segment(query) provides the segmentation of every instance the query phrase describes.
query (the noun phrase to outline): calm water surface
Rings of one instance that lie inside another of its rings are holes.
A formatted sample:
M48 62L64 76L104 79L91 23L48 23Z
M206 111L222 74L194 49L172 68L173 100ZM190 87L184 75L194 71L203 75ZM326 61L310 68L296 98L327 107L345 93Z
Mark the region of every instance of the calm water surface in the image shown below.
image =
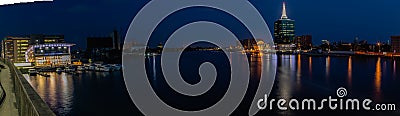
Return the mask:
M313 57L297 55L280 55L275 57L278 65L277 72L273 89L270 98L308 98L323 99L329 96L336 96L336 90L340 87L345 87L349 94L345 97L354 98L368 98L377 103L395 103L400 106L400 62L392 59L372 57ZM44 100L57 115L139 115L140 113L130 99L122 76L122 72L97 72L88 71L77 74L79 75L48 73L52 76L48 78L39 76L26 77L30 83ZM149 80L153 88L161 98L170 105L180 109L189 110L196 110L208 107L217 102L224 95L229 83L229 74L230 74L228 57L234 57L235 53L226 56L218 52L207 53L197 52L184 52L180 60L181 74L187 83L195 83L199 81L198 68L201 63L206 61L214 64L217 69L218 74L216 83L210 91L199 97L189 97L180 95L175 92L166 84L159 66L160 60L159 56L147 58L147 72ZM251 71L250 83L248 91L243 101L233 115L246 115L259 80L262 56L263 55L249 55ZM265 110L258 113L258 115L272 114L293 115L316 114L320 113L339 114L347 114L351 113L360 114L376 114L373 112L366 112L346 111L342 112L322 111L317 112L303 111L274 111ZM399 115L399 113L393 111L384 113ZM187 103L194 103L194 106ZM135 78L133 77L124 77L127 78Z

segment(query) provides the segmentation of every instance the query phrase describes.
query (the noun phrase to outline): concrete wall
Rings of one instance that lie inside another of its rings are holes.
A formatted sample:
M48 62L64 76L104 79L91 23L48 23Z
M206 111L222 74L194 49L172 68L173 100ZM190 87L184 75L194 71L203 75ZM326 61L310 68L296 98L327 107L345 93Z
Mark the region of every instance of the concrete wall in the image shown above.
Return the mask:
M14 85L14 90L17 103L16 105L19 110L18 111L20 116L55 116L55 115L48 106L40 97L28 82L23 76L21 72L11 63L7 61L6 62L6 63L10 69L11 75L13 79Z

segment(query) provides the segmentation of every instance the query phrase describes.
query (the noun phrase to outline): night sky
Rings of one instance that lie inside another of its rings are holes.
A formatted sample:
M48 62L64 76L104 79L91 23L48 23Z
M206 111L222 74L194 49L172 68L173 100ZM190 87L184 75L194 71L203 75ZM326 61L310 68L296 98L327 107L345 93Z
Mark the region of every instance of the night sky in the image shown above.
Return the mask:
M54 2L46 2L0 6L0 37L4 37L10 35L15 36L41 33L46 34L64 34L67 42L76 43L77 47L86 48L86 38L93 36L109 36L113 29L118 29L124 36L135 14L149 1L145 0L54 0ZM296 20L296 35L300 35L309 34L313 35L313 40L315 44L320 44L323 39L334 41L344 40L350 42L357 36L362 40L366 40L370 43L374 43L378 41L382 41L386 42L393 35L400 35L400 1L398 0L300 0L286 0L288 13L289 18ZM250 0L256 8L260 11L267 23L271 31L273 30L273 22L279 18L281 14L282 0Z

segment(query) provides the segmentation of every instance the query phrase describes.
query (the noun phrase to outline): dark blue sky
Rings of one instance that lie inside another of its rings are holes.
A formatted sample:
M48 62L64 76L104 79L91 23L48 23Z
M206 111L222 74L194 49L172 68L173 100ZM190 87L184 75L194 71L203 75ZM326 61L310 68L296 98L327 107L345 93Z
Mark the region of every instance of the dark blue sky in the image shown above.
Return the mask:
M36 33L53 34L64 34L67 41L77 43L79 47L86 47L86 37L93 36L108 36L113 29L120 30L124 35L129 26L130 22L143 5L148 2L145 0L54 0L54 2L50 2L12 5L0 7L0 37L4 37L8 35L24 35ZM369 44L378 41L385 41L389 40L391 35L400 35L400 7L396 7L400 4L400 0L330 0L286 0L288 13L289 18L296 20L296 27L297 35L309 34L313 35L314 43L319 44L321 40L325 39L333 41L343 40L351 42L357 36L362 39L368 40ZM269 26L270 30L273 30L273 22L279 18L281 14L282 0L250 0L253 4L261 13Z

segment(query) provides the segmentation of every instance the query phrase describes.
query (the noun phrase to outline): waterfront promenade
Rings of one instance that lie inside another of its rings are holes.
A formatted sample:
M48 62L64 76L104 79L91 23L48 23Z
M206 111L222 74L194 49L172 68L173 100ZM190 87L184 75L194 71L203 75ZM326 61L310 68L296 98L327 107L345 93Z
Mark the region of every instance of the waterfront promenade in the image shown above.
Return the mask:
M13 90L14 86L12 80L10 70L10 68L2 62L0 62L0 65L2 65L6 67L3 69L1 69L0 76L0 82L4 89L4 91L6 95L3 102L0 107L0 116L18 116L18 110L15 105L16 103L16 99L15 94Z
M1 98L5 98L3 102L1 102L0 111L0 116L55 116L48 106L40 97L32 87L22 75L22 73L9 61L0 58L0 64L5 67L1 70L0 75L1 93L5 93L5 97L0 93L0 101L2 100Z

